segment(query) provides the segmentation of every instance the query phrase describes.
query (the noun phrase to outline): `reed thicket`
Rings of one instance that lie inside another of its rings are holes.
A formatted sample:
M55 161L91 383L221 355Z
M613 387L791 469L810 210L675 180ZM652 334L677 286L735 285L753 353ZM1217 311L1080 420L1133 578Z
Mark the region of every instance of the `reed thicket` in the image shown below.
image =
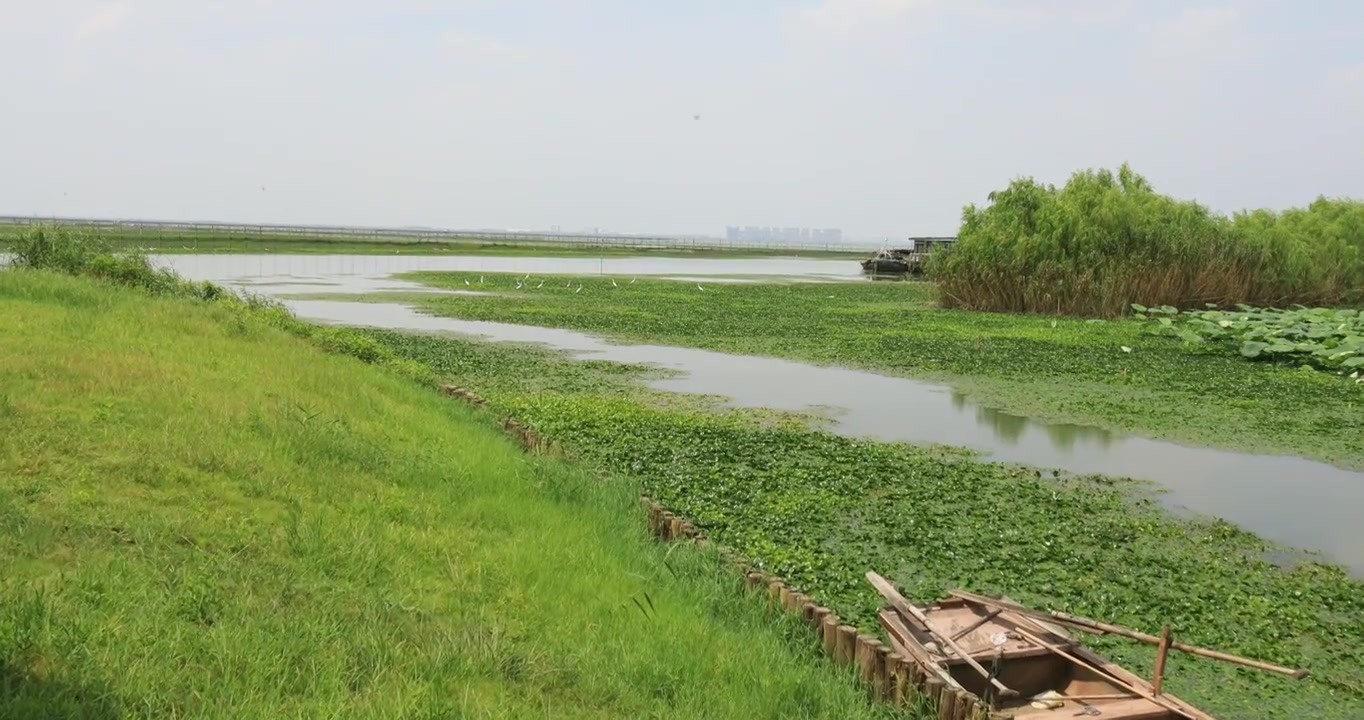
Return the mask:
M956 246L934 258L931 267L945 306L976 310L1049 313L1109 317L1126 313L1132 303L1181 307L1226 306L1242 303L1261 306L1354 304L1364 300L1364 201L1320 198L1307 207L1277 213L1263 209L1225 217L1198 203L1157 193L1146 179L1124 164L1118 171L1090 170L1076 172L1062 188L1040 184L1030 178L1015 180L1006 189L990 193L988 207L966 206Z

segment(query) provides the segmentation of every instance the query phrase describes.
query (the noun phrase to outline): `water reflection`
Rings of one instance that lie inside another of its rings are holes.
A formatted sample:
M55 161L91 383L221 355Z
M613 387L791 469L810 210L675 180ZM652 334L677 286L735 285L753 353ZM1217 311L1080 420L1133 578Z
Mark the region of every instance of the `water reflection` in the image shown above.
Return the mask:
M320 284L328 286L311 292L372 292L382 290L420 290L425 286L392 278L395 274L420 271L581 275L660 276L690 281L741 282L744 276L769 278L838 281L864 281L858 261L799 258L537 257L381 255L171 255L151 255L153 261L191 279L236 284L248 279L257 284L305 287ZM714 276L731 276L723 281Z
M1044 433L1056 450L1073 451L1079 443L1106 449L1113 443L1114 433L1102 428L1064 423L1044 423L990 407L982 406L972 402L967 394L955 389L950 389L952 407L958 411L973 409L978 424L993 429L996 439L1007 445L1018 445L1025 433L1038 432Z

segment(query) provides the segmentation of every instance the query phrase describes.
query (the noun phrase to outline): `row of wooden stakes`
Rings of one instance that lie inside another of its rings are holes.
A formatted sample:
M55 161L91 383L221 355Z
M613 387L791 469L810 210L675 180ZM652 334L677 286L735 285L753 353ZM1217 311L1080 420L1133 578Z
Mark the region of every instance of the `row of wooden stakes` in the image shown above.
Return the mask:
M780 578L760 571L730 548L715 546L716 551L729 560L743 575L746 585L751 591L765 593L770 607L801 617L817 636L825 654L840 666L854 667L872 694L879 699L903 707L925 706L936 711L939 720L1005 720L1013 716L993 712L974 695L946 686L940 678L928 675L918 664L883 643L876 636L858 632L856 627L844 623L831 609L819 605L798 589L790 586ZM651 533L663 541L687 541L705 545L711 544L691 522L673 513L649 497L642 497ZM519 421L507 418L501 421L502 427L528 451L542 452L549 446L542 437ZM481 406L487 401L472 391L451 385L441 387L444 394Z

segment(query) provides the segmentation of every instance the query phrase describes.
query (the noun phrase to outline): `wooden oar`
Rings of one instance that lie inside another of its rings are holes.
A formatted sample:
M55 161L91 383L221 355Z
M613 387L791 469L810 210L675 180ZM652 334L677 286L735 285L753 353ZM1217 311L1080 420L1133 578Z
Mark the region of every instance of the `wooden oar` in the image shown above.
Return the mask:
M1159 637L1122 627L1056 611L1040 611L998 599L984 597L960 590L955 590L948 593L954 597L994 608L1003 608L1019 614L1055 621L1095 634L1115 634L1156 646L1162 645ZM1305 669L1294 669L1174 641L1169 643L1169 647L1189 654L1223 661L1301 679L1305 678L1310 672Z
M865 574L868 580L891 604L896 610L919 621L933 635L941 640L967 664L975 670L999 691L1001 697L1016 697L1018 693L1004 685L965 651L949 636L936 632L929 623L927 616L918 608L910 603L886 580L877 573L869 571Z

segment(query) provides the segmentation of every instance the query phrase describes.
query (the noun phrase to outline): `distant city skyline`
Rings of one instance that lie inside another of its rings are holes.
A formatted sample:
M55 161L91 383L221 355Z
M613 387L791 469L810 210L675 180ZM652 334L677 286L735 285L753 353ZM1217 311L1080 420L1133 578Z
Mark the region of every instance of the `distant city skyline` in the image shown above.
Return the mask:
M773 226L726 226L725 239L730 242L778 242L796 244L806 243L811 244L837 244L843 241L842 229L836 228L820 228Z

